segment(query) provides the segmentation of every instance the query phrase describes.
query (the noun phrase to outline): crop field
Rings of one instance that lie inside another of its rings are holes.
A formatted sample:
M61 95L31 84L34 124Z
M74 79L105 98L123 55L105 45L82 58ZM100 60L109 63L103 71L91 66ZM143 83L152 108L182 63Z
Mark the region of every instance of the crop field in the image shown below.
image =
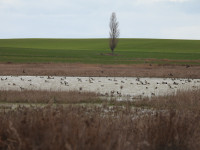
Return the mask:
M200 64L200 40L178 40L156 39L119 39L118 47L116 48L114 56L111 57L108 43L108 39L0 39L0 62L28 63L60 62L71 63L78 63L101 64L132 64L145 63L168 64Z

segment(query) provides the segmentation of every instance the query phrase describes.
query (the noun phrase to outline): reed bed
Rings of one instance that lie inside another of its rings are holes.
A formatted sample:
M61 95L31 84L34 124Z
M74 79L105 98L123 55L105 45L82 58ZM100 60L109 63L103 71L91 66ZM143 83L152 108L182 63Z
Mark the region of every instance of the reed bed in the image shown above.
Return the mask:
M113 106L108 105L105 103L101 106L78 106L70 105L66 107L60 106L52 106L50 104L42 108L38 107L19 107L13 110L0 112L0 149L5 150L25 150L29 149L40 150L78 150L109 149L130 150L128 149L139 150L200 150L200 107L199 90L195 91L181 92L174 96L158 97L133 103L139 107L133 109L131 101L122 103L117 102L113 102ZM151 109L143 109L144 104L146 107Z

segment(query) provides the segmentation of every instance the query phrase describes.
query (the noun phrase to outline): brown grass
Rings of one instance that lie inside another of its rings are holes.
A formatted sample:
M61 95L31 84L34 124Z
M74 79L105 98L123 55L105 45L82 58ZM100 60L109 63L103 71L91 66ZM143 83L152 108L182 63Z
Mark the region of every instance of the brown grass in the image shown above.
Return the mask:
M200 150L200 115L199 90L192 92L181 92L174 96L161 97L141 102L140 105L150 106L153 108L162 108L160 109L151 109L149 112L142 109L133 109L129 103L123 107L103 105L102 107L79 106L57 107L48 106L43 108L35 107L31 107L27 108L23 107L18 107L17 109L9 111L0 111L0 149L5 150L12 150L16 149L23 150L31 149L42 150L75 150L83 149L91 150L95 149L100 150L104 149L135 150Z
M188 111L186 110L195 111L200 111L200 90L195 90L191 91L177 91L177 94L165 96L154 97L150 98L152 99L146 98L145 99L133 102L129 102L133 105L139 107L143 107L161 109L173 109L181 111Z
M149 98L146 98L140 99L136 101L117 101L113 96L111 100L107 101L105 96L103 99L99 94L93 92L89 92L67 91L42 91L26 90L24 91L0 91L0 102L3 103L24 103L31 104L36 103L47 104L51 103L60 104L69 104L88 103L95 104L95 103L108 105L113 106L130 106L142 108L150 108L163 110L164 109L173 109L180 110L184 111L185 109L194 111L196 110L200 110L200 90L186 91L177 91L177 93L173 95L161 96L157 96Z
M39 64L41 63L35 64L10 64L0 63L0 75L40 75L61 76L100 76L104 77L108 76L119 77L136 77L134 76L143 77L162 77L183 78L200 78L200 66L182 65L166 65L146 64L124 65L109 65L87 64L63 64L65 63L59 64L53 63Z
M1 125L0 128L0 149L17 149L21 150L34 149L50 150L79 149L83 150L85 149L90 150L97 149L121 149L126 150L130 149L149 150L198 150L200 147L200 113L196 114L187 112L181 113L176 111L162 112L157 112L153 115L152 113L147 113L142 115L131 111L128 107L124 110L117 108L113 108L111 112L105 113L104 111L110 108L104 107L103 109L95 107L96 108L82 107L71 107L73 106L65 108L61 107L57 108L50 107L40 108L19 108L16 110L5 113L1 113L0 118Z
M68 103L69 104L80 103L92 103L99 102L101 101L98 94L90 92L86 92L70 91L66 92L58 91L36 91L32 90L28 91L24 90L26 91L0 91L0 102L4 103L59 103L63 104Z

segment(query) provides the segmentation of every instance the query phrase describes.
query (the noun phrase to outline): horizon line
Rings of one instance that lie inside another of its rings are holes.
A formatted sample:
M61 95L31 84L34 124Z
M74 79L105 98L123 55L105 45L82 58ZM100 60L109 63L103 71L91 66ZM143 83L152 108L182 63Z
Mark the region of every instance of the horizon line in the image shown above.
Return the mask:
M78 39L84 39L82 40L87 39L110 39L108 38L0 38L0 40L7 40L22 39L75 39L73 40ZM200 39L180 39L176 38L178 39L174 38L175 39L171 38L172 39L168 38L117 38L120 39L145 39L149 40L147 39L152 40L150 39L154 40L152 39L157 40L200 40Z

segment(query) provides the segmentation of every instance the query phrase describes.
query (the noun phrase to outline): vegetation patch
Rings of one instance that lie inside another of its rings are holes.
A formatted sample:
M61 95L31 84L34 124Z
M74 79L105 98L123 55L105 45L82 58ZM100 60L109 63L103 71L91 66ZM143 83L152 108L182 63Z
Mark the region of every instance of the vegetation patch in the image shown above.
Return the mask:
M13 91L9 90L11 91L0 91L0 102L3 103L27 103L32 104L36 103L45 104L51 103L62 104L67 104L86 103L95 103L101 101L98 94L90 92L79 92L75 91L63 92L45 91L31 91L33 90L26 91L28 90L22 91Z
M173 64L194 64L199 65L200 53L200 49L199 47L200 41L196 40L177 40L143 39L119 39L119 43L115 51L116 57L112 55L98 55L101 54L107 54L110 52L109 48L108 39L0 39L0 62L28 63L50 62L59 63L57 62L74 63L101 64L124 64L151 63L162 64L162 60L166 59L170 61L164 63ZM175 60L185 60L183 61L173 61ZM152 58L152 61L146 61Z
M8 108L1 108L0 115L0 120L1 124L0 129L0 149L7 150L7 149L12 150L18 149L22 150L33 149L53 150L57 149L61 150L68 149L82 149L80 150L89 149L122 149L127 150L131 149L146 150L158 150L162 149L171 150L199 150L200 146L200 107L199 90L195 91L179 92L175 96L157 97L151 99L147 99L142 101L132 102L123 102L111 101L98 106L93 105L80 105L57 106L50 104L44 107L30 106L32 107L25 107L21 106L9 111L4 110ZM60 94L43 92L37 93L41 96L30 97L37 94L32 91L19 93L19 92L8 91L1 94L1 100L6 98L8 101L13 102L20 97L23 101L27 98L36 102L49 99L54 96L62 102L66 103L70 99L77 102L82 102L78 97L87 98L96 96L90 93L79 95L81 93L58 93ZM75 94L75 98L71 96ZM11 100L11 96L13 96L13 100ZM141 106L146 106L145 109Z

